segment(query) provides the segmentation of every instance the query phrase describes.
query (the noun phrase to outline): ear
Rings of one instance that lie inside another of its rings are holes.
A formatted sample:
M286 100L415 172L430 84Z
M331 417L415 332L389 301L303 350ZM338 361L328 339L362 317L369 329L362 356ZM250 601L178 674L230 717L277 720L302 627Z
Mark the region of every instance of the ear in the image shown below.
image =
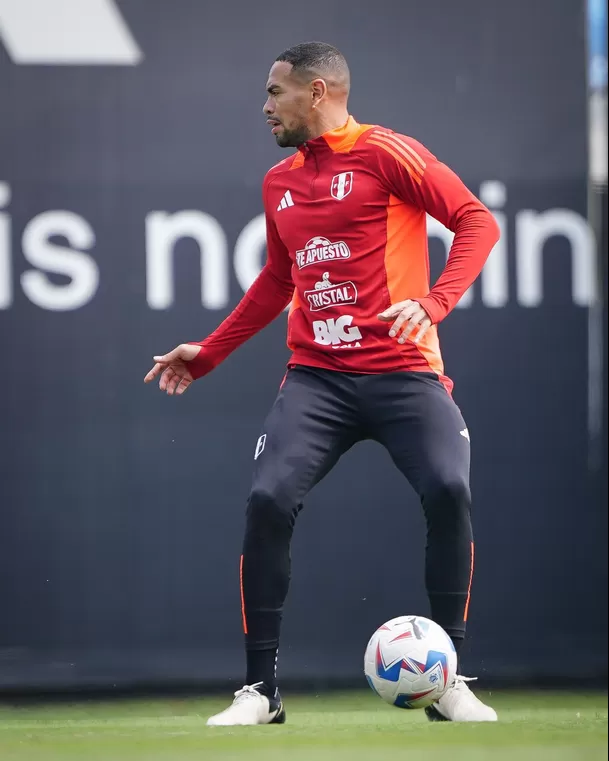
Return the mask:
M326 95L328 88L326 83L323 79L319 78L312 81L310 85L311 91L311 97L312 107L316 108L318 104L323 98Z

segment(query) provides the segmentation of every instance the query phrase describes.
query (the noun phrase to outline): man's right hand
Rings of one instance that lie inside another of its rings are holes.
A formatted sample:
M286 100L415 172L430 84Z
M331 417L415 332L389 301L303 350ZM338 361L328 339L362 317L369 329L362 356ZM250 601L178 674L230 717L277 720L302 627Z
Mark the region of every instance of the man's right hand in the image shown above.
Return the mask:
M159 385L160 391L164 391L169 395L182 394L194 380L192 373L188 368L187 363L193 360L199 354L201 346L192 344L181 344L165 355L153 357L155 364L145 377L144 382L149 383L160 375Z

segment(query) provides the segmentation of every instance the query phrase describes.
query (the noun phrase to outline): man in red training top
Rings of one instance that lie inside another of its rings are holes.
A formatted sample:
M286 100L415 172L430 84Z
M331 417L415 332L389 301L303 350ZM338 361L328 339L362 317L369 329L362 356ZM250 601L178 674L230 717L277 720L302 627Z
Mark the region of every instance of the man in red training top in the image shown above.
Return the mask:
M480 272L500 233L492 215L451 170L417 141L381 126L360 124L348 113L349 70L343 55L331 45L314 42L297 45L281 54L270 69L264 111L278 146L298 149L267 172L263 186L268 256L262 272L230 316L205 341L182 344L156 361L145 381L160 377L160 389L171 395L183 393L194 380L207 374L235 349L277 317L291 301L287 341L292 353L286 376L255 447L253 483L248 503L241 569L243 616L247 661L246 684L229 708L208 720L209 725L284 723L285 713L277 687L276 666L282 612L290 577L290 544L295 520L305 497L353 444L365 438L379 441L420 496L427 524L426 583L432 618L447 631L458 653L463 642L468 612L474 549L470 517L469 434L461 413L451 397L452 383L444 372L436 330ZM437 703L425 710L431 720L494 721L497 713L477 699L460 675ZM456 234L446 265L435 285L430 288L426 227L427 212Z

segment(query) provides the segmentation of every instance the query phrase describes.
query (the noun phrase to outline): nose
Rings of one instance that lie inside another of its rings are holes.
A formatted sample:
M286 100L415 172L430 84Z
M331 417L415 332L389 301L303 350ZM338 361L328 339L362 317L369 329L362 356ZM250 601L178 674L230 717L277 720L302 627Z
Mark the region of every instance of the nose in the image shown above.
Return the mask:
M266 116L270 116L273 112L273 108L271 104L271 98L267 98L267 99L263 107L263 112Z

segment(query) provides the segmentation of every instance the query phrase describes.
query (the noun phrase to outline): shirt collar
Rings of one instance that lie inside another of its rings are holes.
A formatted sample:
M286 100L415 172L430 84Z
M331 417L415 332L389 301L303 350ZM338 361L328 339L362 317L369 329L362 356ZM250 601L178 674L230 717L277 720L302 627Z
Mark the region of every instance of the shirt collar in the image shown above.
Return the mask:
M362 129L361 125L349 114L348 120L342 126L324 133L320 136L312 140L306 141L298 150L303 150L307 148L312 149L328 147L335 152L340 152L350 147L361 133Z

